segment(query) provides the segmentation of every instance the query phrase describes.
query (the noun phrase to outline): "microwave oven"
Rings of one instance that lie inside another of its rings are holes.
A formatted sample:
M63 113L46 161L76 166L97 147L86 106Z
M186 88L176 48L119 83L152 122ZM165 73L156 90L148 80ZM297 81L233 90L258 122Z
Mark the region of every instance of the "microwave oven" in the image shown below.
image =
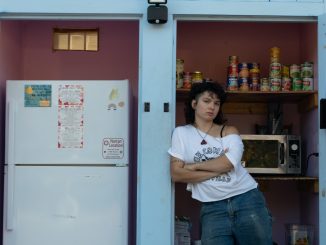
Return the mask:
M244 146L244 150L242 158L242 164L250 173L257 174L301 174L301 141L300 136L292 135L241 135Z

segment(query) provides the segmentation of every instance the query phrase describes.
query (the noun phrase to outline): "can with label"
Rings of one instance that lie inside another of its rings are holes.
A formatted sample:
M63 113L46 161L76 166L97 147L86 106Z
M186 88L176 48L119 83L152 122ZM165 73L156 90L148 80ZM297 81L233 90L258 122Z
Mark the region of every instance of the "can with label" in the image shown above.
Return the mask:
M227 90L230 91L238 91L238 78L234 76L229 76L227 80Z
M252 91L259 91L260 89L260 82L259 78L254 78L256 77L252 78L251 77L251 82L249 82L249 85Z
M270 91L270 86L268 78L262 78L260 84L260 91Z
M290 65L290 77L293 78L300 78L301 74L301 70L299 65L295 64L291 64L293 65Z
M234 64L236 64L237 66L238 62L238 56L229 56L229 65Z
M248 78L245 78L243 77L238 79L239 90L242 91L249 91L249 85Z
M290 91L292 86L290 85L292 85L291 78L289 77L282 77L282 91Z
M306 77L302 78L302 90L307 91L312 91L313 89L313 78L311 77Z
M177 88L181 88L183 87L184 67L184 60L180 59L177 59L176 62L176 86Z
M247 63L243 62L244 63L239 63L238 67L239 69L239 78L248 78L249 76L249 71Z
M176 72L179 73L183 73L184 71L184 60L182 59L177 59L176 62Z
M313 62L303 62L305 63L301 64L301 77L304 78L312 78L313 76Z
M289 78L290 76L290 67L287 65L282 65L282 77L286 77Z
M293 91L301 91L302 89L302 80L299 76L299 78L294 78L292 79L292 83Z
M279 63L271 63L270 66L270 78L281 78L282 75L281 70L281 64Z
M275 46L275 47L270 48L270 57L280 57L280 48Z
M188 89L190 89L192 84L191 81L191 76L190 72L185 72L184 75L183 84L183 88Z
M230 64L228 67L228 76L234 76L238 77L238 65L236 64Z
M204 81L203 80L203 76L202 72L198 71L196 71L192 73L192 83L196 83Z
M270 78L270 91L280 91L281 89L281 78Z
M248 64L249 72L249 77L252 78L259 78L260 74L260 67L259 63L252 62L254 63L250 63Z

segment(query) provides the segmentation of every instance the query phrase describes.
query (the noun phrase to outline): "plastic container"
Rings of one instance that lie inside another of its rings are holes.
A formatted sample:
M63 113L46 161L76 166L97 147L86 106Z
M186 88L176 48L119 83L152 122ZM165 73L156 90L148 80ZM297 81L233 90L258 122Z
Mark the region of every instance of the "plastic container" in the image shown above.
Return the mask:
M286 245L313 245L314 234L314 230L313 226L309 225L287 224L286 229Z

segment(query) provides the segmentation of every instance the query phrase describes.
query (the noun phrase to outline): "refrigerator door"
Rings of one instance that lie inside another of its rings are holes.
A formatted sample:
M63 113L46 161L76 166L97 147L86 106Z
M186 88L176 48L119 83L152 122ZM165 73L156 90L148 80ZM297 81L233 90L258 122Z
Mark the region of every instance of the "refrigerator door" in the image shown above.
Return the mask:
M98 164L127 165L129 161L129 80L105 81L19 81L8 80L7 85L7 113L6 122L8 133L6 140L7 152L13 154L7 154L6 164Z
M4 236L4 245L78 245L104 245L113 244L126 245L128 237L128 186L125 180L128 179L128 167L59 167L37 166L15 166L14 197L13 212L7 213L9 203L5 203ZM8 231L6 224L12 224Z

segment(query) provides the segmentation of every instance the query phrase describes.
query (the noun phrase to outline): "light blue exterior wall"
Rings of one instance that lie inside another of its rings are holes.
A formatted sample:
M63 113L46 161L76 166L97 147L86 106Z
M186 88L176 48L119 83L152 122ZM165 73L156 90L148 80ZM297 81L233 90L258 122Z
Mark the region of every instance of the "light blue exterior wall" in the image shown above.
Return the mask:
M325 164L326 160L326 129L320 129L319 132L319 216L320 234L319 238L320 244L326 244L326 234L321 231L325 231L326 225L326 168ZM326 98L326 73L325 69L326 59L326 14L320 16L318 24L318 37L319 41L318 46L318 52L319 56L318 60L319 64L319 99ZM319 108L320 111L320 105Z
M137 191L137 245L163 245L172 244L173 236L173 189L169 175L169 165L167 152L170 142L170 136L175 122L175 98L174 65L176 48L175 39L176 19L233 20L254 20L259 19L280 21L281 20L312 19L325 13L325 3L309 1L258 1L184 0L169 0L167 5L169 10L169 19L167 24L161 25L152 25L147 23L146 14L148 4L146 0L51 0L47 1L41 0L1 0L0 5L0 18L7 19L139 19L140 27L139 67L138 158ZM326 142L326 129L319 130L320 194L320 231L326 229L326 164L325 146ZM320 41L319 46L319 98L326 98L326 73L324 67L326 61L325 42L325 26L319 25L320 30L319 37ZM326 235L322 231L320 234L320 244L326 244ZM170 104L170 112L163 112L163 105L166 102ZM144 112L144 102L150 102L150 112ZM325 18L321 18L321 22L325 23Z

